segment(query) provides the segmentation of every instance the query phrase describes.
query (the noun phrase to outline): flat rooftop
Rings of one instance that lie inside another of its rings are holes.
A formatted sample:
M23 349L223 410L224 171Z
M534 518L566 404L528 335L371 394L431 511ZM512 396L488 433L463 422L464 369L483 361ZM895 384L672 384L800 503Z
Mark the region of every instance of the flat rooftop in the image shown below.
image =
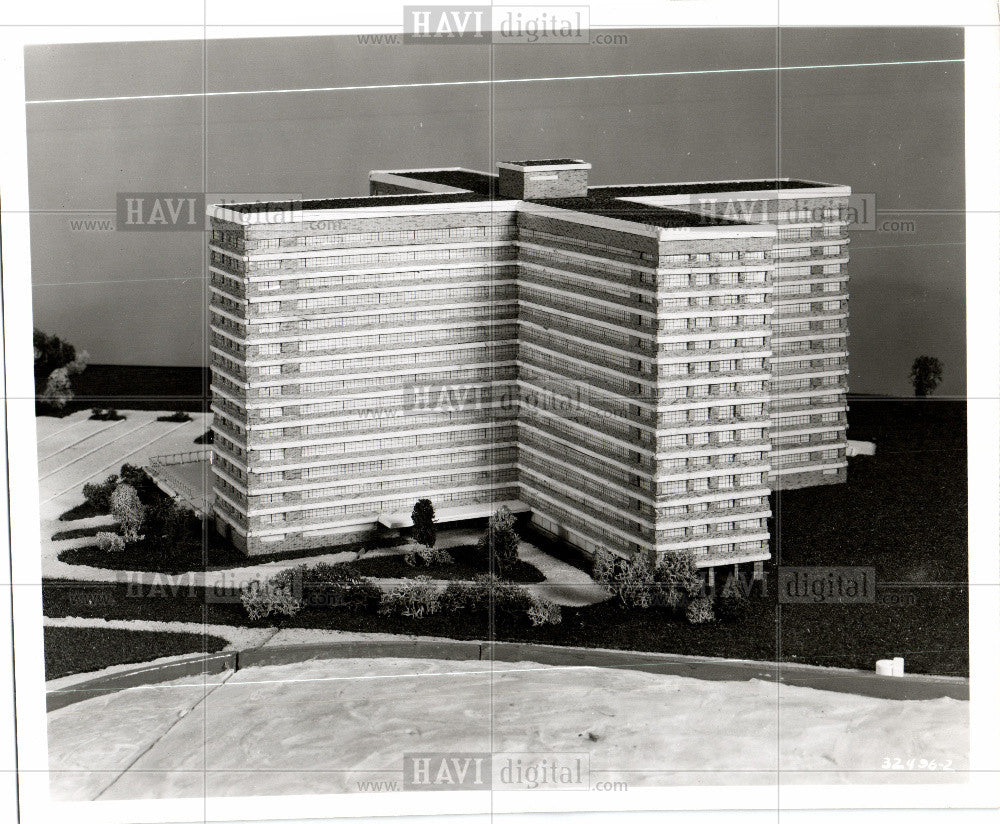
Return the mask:
M443 203L463 203L490 200L487 196L470 191L455 193L422 193L399 195L383 195L285 201L259 202L239 204L225 204L225 208L241 214L255 214L265 212L293 211L297 210L308 211L398 206Z
M794 179L764 179L758 180L718 181L679 183L637 184L599 186L590 187L592 196L617 197L659 196L749 191L775 191L820 188L827 188L832 184Z
M442 169L434 170L396 172L392 173L417 180L460 188L488 197L495 197L498 183L498 175L463 169Z
M555 159L538 159L502 161L508 164L526 167L585 164L586 162L578 159L564 158L557 158Z
M664 228L689 228L709 226L725 226L746 225L743 221L725 219L696 212L637 203L611 198L591 197L545 199L537 202L542 205L555 207L572 211Z
M533 201L550 207L664 228L683 228L745 225L745 221L708 216L669 206L630 202L623 198L681 197L723 193L787 191L827 188L830 184L789 178L770 179L590 186L584 196L538 199ZM252 215L272 212L345 210L416 205L487 203L499 199L499 175L461 168L418 170L396 170L391 173L394 177L442 185L463 191L449 192L375 195L294 201L230 204L225 207L238 214ZM526 167L567 166L584 163L571 157L503 162Z

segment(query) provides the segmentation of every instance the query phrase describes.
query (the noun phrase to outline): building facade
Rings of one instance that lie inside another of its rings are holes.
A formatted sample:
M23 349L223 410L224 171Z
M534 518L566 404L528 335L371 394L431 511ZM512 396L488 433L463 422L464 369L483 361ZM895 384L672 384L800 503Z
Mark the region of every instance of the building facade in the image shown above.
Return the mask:
M216 526L250 555L355 541L378 527L406 526L416 498L430 497L442 522L485 516L502 503L590 554L602 547L622 555L689 549L705 567L767 559L771 489L844 481L846 434L846 187L791 181L590 187L589 163L561 159L499 164L498 175L459 169L372 172L370 197L211 207L211 333Z

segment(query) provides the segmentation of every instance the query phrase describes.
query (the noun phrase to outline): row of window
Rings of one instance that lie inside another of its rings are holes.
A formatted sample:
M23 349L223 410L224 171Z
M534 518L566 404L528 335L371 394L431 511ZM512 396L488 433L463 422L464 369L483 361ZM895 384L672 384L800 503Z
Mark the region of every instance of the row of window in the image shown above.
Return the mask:
M843 457L843 452L838 449L827 449L816 452L799 452L788 454L777 454L772 459L773 466L786 466L810 463L810 462L824 460L834 460Z
M244 245L248 251L267 251L296 246L318 247L331 246L358 246L381 245L393 243L419 243L484 239L509 239L516 233L516 228L508 224L503 225L471 226L429 229L391 230L370 232L317 235L299 235L274 238L247 239Z
M390 449L411 448L421 448L435 445L474 442L488 439L497 442L514 439L516 435L515 426L506 425L440 432L433 432L360 441L346 441L331 443L309 444L298 449L299 457L306 458L332 454ZM288 450L281 448L254 450L254 458L263 462L285 461Z
M722 475L705 478L698 478L674 481L669 481L657 484L657 495L668 496L703 493L713 491L733 489L739 487L747 487L758 486L763 483L763 473L745 473L733 475Z
M732 430L724 430L712 432L700 432L662 436L657 439L658 450L681 449L693 449L713 445L732 443L736 441L747 442L756 442L764 440L765 432L762 428L751 427ZM760 460L760 453L743 453L754 456L751 460ZM683 461L702 459L693 459L680 458L668 460ZM670 468L685 468L689 464L680 464Z
M673 527L657 531L657 540L676 541L711 535L727 533L737 531L743 532L758 531L764 527L764 520L751 518L737 521L719 522L712 524L697 524L684 527Z
M701 502L683 505L677 505L659 508L658 512L663 516L673 518L681 518L693 516L710 516L717 512L724 512L737 508L750 509L762 507L768 503L768 498L754 496L743 498L729 498L712 502Z

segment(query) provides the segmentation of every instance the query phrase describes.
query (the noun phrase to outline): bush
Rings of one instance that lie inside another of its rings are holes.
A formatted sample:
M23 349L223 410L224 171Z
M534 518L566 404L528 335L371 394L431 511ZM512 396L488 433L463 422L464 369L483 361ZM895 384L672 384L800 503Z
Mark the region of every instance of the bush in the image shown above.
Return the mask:
M627 608L648 608L654 604L659 587L654 578L655 566L649 553L638 553L631 559L621 558L606 550L598 550L594 563L594 579L601 584Z
M700 596L691 600L688 604L685 613L688 622L692 624L701 624L710 622L714 620L714 616L711 599L707 596Z
M123 537L117 533L105 532L98 532L96 536L98 547L102 552L120 552L125 550L125 541Z
M477 543L477 555L485 568L500 575L506 574L518 560L519 539L515 529L515 517L506 506L501 506L490 518L486 531Z
M126 416L120 414L116 409L112 408L106 409L95 407L91 409L91 420L108 421L116 421L125 420Z
M531 601L527 611L527 615L533 627L534 626L540 626L549 624L554 625L561 623L561 609L559 605L547 599L531 593Z
M96 511L106 514L110 513L111 509L112 495L118 482L118 477L115 475L109 475L103 483L95 484L85 484L83 488L83 494L85 499Z
M656 564L654 572L654 580L661 585L661 590L667 590L691 598L701 594L704 586L702 578L693 555L685 551L678 552L668 552L661 555Z
M268 584L294 592L299 592L303 605L313 607L338 607L350 612L370 612L376 610L382 598L382 590L369 579L359 575L347 565L319 563L311 567L304 564L283 570L270 578Z
M483 574L470 581L454 581L449 583L441 597L441 604L444 611L472 614L487 614L492 604L496 617L520 618L526 615L534 603L532 594L522 587L491 574Z
M593 577L618 599L623 607L644 609L656 606L678 611L688 600L701 593L703 583L693 555L687 552L669 552L656 559L648 553L638 553L631 559L620 558L605 550L599 550L594 559Z
M422 576L416 579L404 581L398 586L383 595L379 610L380 614L391 616L404 616L418 618L437 613L441 607L441 593L429 577Z
M432 566L438 564L444 565L455 563L452 556L446 549L436 549L424 547L422 548L412 548L404 554L404 561L411 566Z
M749 610L749 604L748 599L741 588L735 572L728 578L715 604L715 614L720 620L732 623L742 621L747 617Z
M489 597L489 589L478 580L468 581L455 580L448 583L443 592L440 600L442 611L452 613L466 613L471 614L484 612L488 609Z
M139 531L142 527L145 520L145 508L140 501L135 488L126 483L119 483L112 494L111 513L119 524L125 541L132 542L139 540Z
M295 594L292 587L287 585L276 585L272 579L262 584L255 582L241 591L241 600L250 620L257 620L276 614L292 616L298 613L303 607L302 599Z
M192 420L191 416L185 411L177 411L171 414L157 417L157 421L162 422L175 422L179 423L188 422Z

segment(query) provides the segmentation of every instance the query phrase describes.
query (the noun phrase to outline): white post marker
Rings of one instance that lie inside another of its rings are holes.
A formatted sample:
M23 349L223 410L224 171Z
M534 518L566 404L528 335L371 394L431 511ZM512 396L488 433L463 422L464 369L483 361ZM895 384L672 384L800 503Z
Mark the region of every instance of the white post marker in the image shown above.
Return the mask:
M900 657L896 657L892 659L892 668L891 675L897 677L904 677L904 658Z
M875 670L877 675L889 676L893 675L893 661L889 659L881 659L876 662Z

